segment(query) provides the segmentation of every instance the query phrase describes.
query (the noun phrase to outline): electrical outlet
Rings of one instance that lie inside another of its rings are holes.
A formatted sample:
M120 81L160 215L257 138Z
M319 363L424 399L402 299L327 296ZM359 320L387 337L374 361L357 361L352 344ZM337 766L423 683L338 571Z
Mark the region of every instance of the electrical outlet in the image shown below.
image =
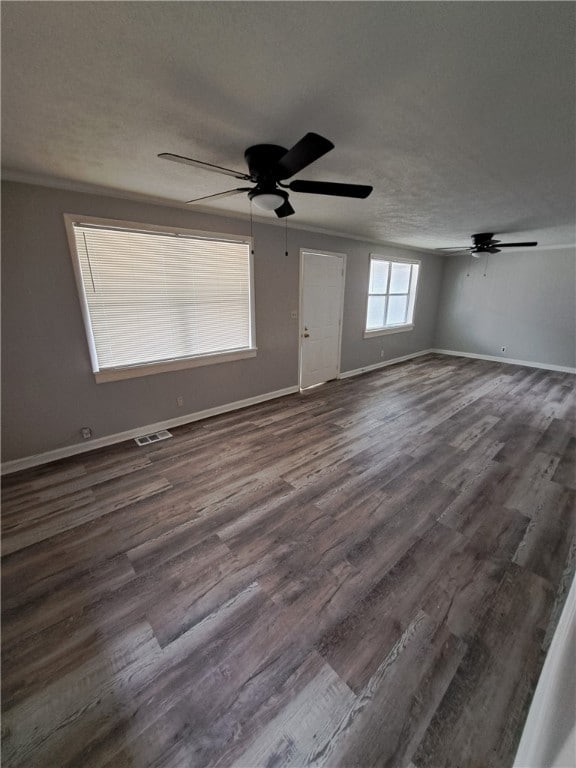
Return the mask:
M296 310L292 310L294 311L291 311L291 315L290 316L292 320L298 319L297 318L298 314Z
M182 407L184 404L184 400L183 396L178 396L177 399L177 405L178 407Z
M384 358L384 350L381 350L380 353L380 357L381 359Z
M93 437L92 429L88 427L85 427L81 429L81 434L83 438L84 439L89 439Z

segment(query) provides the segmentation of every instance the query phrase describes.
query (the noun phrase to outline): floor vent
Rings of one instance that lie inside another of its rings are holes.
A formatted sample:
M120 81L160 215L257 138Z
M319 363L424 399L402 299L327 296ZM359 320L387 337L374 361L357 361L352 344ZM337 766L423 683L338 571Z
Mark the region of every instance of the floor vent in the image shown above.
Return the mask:
M167 430L164 430L135 438L135 442L140 446L148 445L155 442L167 439L172 437L172 434Z

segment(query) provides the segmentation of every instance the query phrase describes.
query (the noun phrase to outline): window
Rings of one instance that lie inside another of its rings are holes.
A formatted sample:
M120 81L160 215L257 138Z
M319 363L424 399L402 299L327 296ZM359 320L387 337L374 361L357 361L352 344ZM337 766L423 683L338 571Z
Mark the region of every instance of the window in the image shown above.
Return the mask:
M170 229L138 224L65 215L82 305L93 368L97 381L106 381L193 366L232 360L255 355L251 243L249 239Z
M366 321L365 336L409 330L413 329L413 317L419 269L419 262L398 259L394 260L389 260L377 255L371 255Z

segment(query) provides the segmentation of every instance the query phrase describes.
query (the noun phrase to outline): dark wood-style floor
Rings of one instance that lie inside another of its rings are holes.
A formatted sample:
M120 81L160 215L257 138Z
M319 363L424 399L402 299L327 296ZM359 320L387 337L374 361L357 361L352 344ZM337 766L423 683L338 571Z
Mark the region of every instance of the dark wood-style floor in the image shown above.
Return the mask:
M143 449L127 443L5 478L3 512L3 765L36 768L255 766L316 766L500 768L511 766L528 707L573 566L576 437L573 375L456 358L430 356L174 430L173 439Z

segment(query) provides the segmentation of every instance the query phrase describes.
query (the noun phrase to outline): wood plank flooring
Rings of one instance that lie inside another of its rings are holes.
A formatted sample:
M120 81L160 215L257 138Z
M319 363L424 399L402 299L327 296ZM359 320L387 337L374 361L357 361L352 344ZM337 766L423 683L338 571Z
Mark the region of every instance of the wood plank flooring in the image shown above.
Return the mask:
M130 442L4 478L3 492L3 765L14 768L195 768L234 766L385 766L392 768L505 768L511 766L526 714L574 566L576 406L575 376L468 359L430 356L176 429L173 439L141 449Z

